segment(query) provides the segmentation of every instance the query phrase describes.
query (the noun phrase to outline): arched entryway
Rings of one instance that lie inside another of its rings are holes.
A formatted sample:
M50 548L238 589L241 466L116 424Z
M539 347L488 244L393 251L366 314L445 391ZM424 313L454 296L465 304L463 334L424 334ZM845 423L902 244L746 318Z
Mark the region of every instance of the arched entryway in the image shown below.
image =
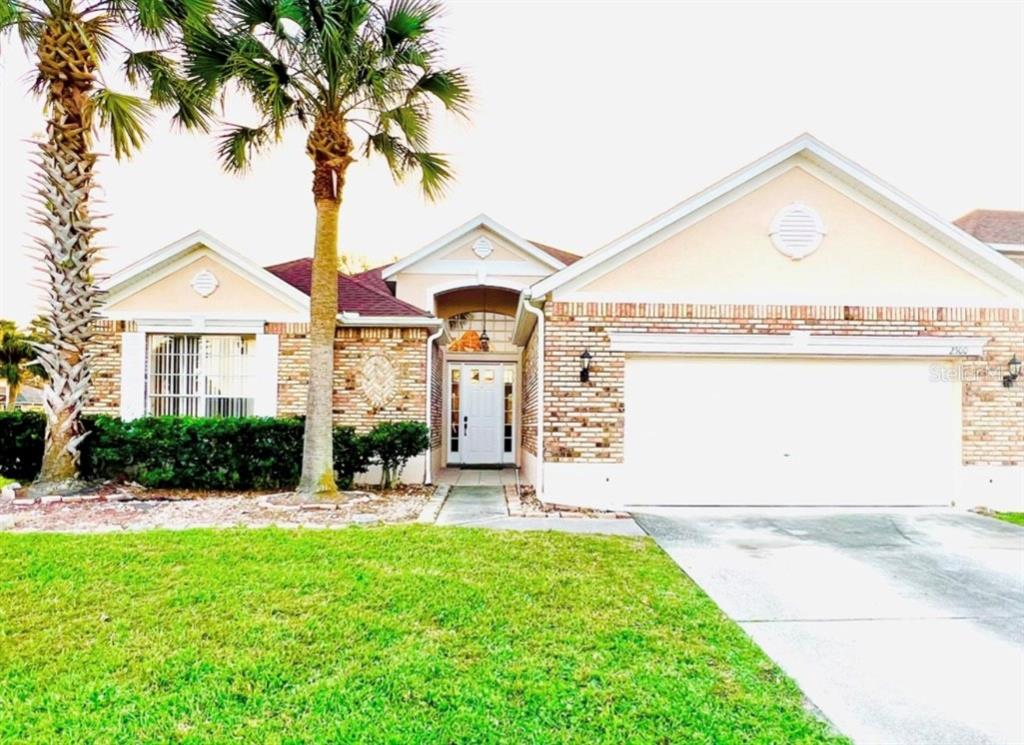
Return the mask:
M514 323L519 294L517 290L491 286L478 285L451 289L435 295L435 314L445 321L445 331L439 351L441 362L437 371L443 375L443 413L445 463L451 466L508 465L517 463L518 449L520 378L520 350L513 342Z

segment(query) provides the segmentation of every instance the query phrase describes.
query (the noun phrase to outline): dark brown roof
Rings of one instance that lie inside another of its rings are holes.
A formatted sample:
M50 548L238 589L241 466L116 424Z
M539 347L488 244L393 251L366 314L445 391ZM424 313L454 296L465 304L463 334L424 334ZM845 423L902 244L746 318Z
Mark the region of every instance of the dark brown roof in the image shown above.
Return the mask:
M582 257L576 254L557 248L531 240L530 243L564 264L567 266L576 262Z
M1024 244L1024 212L1004 210L987 210L979 209L971 212L954 221L956 225L979 240L991 244Z
M348 276L338 272L338 312L357 313L364 316L393 316L430 317L430 314L393 296L387 289L381 279L379 287L373 281L356 279L362 275ZM311 283L312 258L305 258L266 267L265 269L302 292L309 295Z

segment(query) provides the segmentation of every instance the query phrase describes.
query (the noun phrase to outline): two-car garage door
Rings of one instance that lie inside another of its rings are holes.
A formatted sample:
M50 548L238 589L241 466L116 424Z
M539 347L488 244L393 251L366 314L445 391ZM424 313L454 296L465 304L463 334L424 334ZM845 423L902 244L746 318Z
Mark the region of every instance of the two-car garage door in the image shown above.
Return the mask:
M639 503L669 505L935 505L951 503L960 450L960 385L942 374L936 360L779 357L719 357L655 356L626 358L625 474Z

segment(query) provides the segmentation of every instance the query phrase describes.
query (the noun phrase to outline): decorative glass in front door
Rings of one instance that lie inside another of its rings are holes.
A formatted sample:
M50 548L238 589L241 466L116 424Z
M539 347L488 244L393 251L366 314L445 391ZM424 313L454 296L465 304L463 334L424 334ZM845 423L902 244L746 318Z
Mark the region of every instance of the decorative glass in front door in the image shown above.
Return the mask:
M511 398L511 374L505 371L511 366L476 364L469 363L451 366L450 389L450 439L449 462L465 464L501 464L506 460L505 453L511 458L511 417L513 413Z

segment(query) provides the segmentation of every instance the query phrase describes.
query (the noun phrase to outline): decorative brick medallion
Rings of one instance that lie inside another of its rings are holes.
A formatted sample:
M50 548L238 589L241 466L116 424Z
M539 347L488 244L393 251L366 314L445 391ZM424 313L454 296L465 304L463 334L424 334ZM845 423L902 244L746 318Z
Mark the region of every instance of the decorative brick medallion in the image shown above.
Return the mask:
M373 354L366 358L361 366L359 376L359 388L361 393L372 406L380 408L388 404L396 395L399 387L397 373L393 364L389 358L382 354Z

